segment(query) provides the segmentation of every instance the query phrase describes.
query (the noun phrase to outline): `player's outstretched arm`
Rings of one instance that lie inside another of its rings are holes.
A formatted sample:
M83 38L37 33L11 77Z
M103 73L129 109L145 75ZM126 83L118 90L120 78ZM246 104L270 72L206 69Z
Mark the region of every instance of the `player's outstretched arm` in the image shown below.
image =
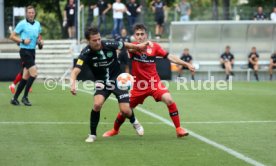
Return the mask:
M74 68L73 69L71 73L70 81L71 87L71 93L74 95L76 95L76 81L77 77L81 71L81 69L76 67Z
M180 65L187 67L190 71L194 72L195 70L194 66L191 64L181 60L179 57L169 54L167 58L172 62L177 64Z
M125 47L126 49L130 50L134 51L133 50L141 52L141 51L145 51L146 50L148 45L152 46L153 45L152 42L148 41L146 42L141 43L137 44L134 44L126 42L124 42Z

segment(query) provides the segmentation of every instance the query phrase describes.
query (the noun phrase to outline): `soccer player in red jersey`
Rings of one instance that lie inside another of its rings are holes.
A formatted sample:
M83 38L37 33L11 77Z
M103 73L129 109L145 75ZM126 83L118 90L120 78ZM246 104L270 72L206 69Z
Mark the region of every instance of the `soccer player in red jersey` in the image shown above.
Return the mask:
M158 44L150 41L151 44L147 46L147 51L142 53L138 52L133 52L129 50L130 54L130 58L132 61L132 75L136 78L133 87L130 93L130 106L133 110L138 104L142 104L146 97L151 96L155 99L156 102L161 101L166 104L171 118L173 122L176 129L176 133L177 137L187 136L188 132L180 126L180 120L178 110L176 104L173 100L169 92L166 87L162 84L159 76L157 72L156 67L155 59L158 55L159 57L168 58L171 62L187 67L191 71L195 70L193 66L190 64L181 60L179 57L171 55L166 51ZM142 43L147 41L147 31L146 27L142 24L137 24L134 28L134 37L136 41L134 44ZM119 113L114 123L114 128L104 133L103 137L108 137L116 135L119 133L119 129L123 122L124 122L125 118L121 113ZM144 135L144 131L143 133L138 135Z

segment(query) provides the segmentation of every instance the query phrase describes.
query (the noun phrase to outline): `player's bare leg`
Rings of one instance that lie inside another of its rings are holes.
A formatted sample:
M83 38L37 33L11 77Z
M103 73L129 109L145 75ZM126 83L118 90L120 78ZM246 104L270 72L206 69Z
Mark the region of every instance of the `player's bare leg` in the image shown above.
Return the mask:
M269 68L270 80L272 80L273 76L273 69L276 65L275 63L270 63Z
M226 75L226 80L230 79L229 78L229 72L230 74L229 67L229 61L228 61L224 63L225 67Z
M74 26L70 26L72 27L68 27L68 34L70 39L74 39L73 38L75 35L75 30Z
M158 37L159 33L158 23L157 25L156 23L155 29L155 33L156 39Z
M234 76L234 73L232 71L232 65L230 61L225 61L227 62L224 62L226 77L226 80L229 80L229 76L231 75Z
M191 71L191 74L192 80L195 80L195 72L193 71Z
M254 74L257 81L259 81L258 75L259 65L258 66L258 61L255 61L255 63L253 67L254 69Z

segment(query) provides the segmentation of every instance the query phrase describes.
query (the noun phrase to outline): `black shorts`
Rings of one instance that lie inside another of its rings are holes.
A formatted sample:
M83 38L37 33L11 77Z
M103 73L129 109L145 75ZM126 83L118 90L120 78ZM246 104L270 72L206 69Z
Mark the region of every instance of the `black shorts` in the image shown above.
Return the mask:
M26 67L28 69L33 66L35 65L35 49L27 49L21 48L19 53L20 53L21 60L23 68Z
M104 96L105 100L109 97L112 92L116 97L118 101L118 103L129 103L129 95L128 91L124 90L120 90L120 89L116 87L118 86L113 86L116 88L112 89L114 90L106 88L102 89L97 89L95 93L94 92L94 96L99 95L100 95Z
M68 19L67 22L67 26L70 27L74 26L75 24L75 23L74 19Z
M224 63L221 63L221 66L224 70L225 68L225 67ZM234 67L234 64L231 64L232 68Z
M248 68L254 69L254 65L252 63L248 63Z
M164 16L156 16L155 19L156 23L161 26L163 25L164 21Z

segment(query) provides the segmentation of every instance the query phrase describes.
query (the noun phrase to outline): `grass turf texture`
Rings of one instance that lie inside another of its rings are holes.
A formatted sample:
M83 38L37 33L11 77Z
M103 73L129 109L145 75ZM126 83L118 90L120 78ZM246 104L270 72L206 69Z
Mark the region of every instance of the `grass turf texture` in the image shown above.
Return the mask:
M194 165L250 165L245 162L232 156L225 152L203 142L191 136L181 139L177 139L173 128L136 110L136 115L145 128L145 135L141 137L137 136L134 130L127 120L118 136L110 138L102 138L101 136L106 130L111 129L119 107L115 101L107 100L101 112L101 122L98 127L98 135L96 143L88 144L84 142L89 130L88 120L93 103L92 95L80 92L76 96L72 96L69 91L62 91L60 87L53 91L49 91L44 88L43 84L35 83L29 98L33 105L32 107L21 106L13 106L9 104L11 95L8 88L8 83L0 83L0 165L75 165ZM269 82L260 82L240 83L233 83L233 91L176 91L176 84L171 82L170 91L179 108L183 126L200 135L224 145L257 161L269 165L276 165L276 113L275 108L276 84ZM168 111L165 105L161 103L156 104L152 98L147 99L142 107L160 116L169 119ZM2 123L5 122L84 122L82 123L62 124L58 123L30 124ZM233 121L274 121L269 123L262 122L258 123L230 123ZM223 122L221 123L190 123L188 122Z

